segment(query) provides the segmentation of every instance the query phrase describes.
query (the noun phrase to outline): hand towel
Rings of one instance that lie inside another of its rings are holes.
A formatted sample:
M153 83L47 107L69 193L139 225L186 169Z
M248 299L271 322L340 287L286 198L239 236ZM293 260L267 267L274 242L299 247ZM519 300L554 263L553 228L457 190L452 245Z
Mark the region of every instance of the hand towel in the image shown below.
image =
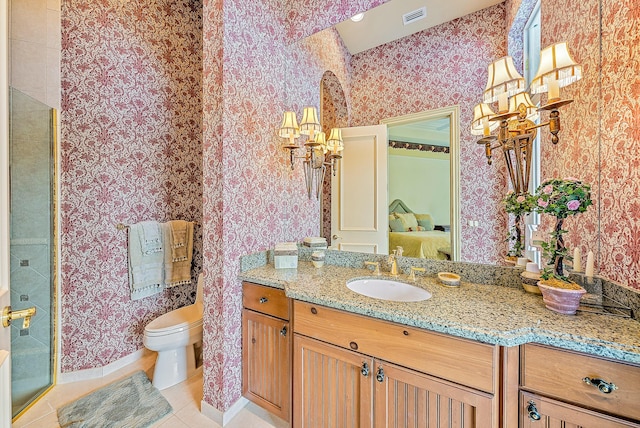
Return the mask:
M166 244L167 248L164 253L165 287L171 287L191 283L191 270L193 247L193 234L194 226L193 222L179 221L172 221L162 224L162 231ZM185 226L182 232L176 233L174 232L181 229L182 223ZM181 250L177 253L174 251L174 247ZM182 241L178 241L173 238L175 236ZM183 244L177 246L175 244Z
M155 221L145 221L138 223L142 227L142 232L139 237L143 255L148 255L154 253L158 253L163 251L161 232L159 223Z
M139 223L130 225L128 239L129 277L129 282L132 300L136 300L161 292L164 287L164 252L160 251L152 252L145 255L142 244L145 240L143 225ZM162 249L162 235L160 234L158 240Z
M171 245L172 257L174 262L178 262L187 260L187 251L188 231L187 231L189 224L193 227L193 223L181 220L174 220L169 222L172 238Z

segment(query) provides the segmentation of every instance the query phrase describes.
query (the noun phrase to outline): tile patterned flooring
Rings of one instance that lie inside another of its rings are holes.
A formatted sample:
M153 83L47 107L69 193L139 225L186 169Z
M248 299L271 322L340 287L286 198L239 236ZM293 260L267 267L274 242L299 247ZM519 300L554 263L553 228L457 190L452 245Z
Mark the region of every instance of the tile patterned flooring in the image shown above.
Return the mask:
M82 396L102 386L124 377L138 370L144 370L151 379L156 354L150 354L137 361L103 378L57 385L47 394L36 403L24 414L13 423L13 428L59 428L56 411L57 408ZM200 413L200 405L202 397L202 371L200 367L194 376L179 384L161 391L163 395L172 406L173 412L162 419L151 427L155 428L217 428L221 426ZM225 426L231 428L285 428L289 425L260 408L250 403Z

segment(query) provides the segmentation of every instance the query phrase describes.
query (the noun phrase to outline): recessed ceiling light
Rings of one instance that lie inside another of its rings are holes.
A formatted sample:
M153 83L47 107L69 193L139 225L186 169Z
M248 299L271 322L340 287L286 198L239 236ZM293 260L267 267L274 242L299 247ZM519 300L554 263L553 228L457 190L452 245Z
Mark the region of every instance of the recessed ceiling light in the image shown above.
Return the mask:
M363 19L364 15L364 13L359 13L352 17L351 20L354 22L359 22Z

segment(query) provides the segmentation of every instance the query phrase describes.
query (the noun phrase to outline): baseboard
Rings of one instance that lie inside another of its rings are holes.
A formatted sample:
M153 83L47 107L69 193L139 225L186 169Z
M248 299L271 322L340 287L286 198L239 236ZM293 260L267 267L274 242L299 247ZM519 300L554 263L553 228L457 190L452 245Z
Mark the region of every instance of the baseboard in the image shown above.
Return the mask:
M249 402L246 398L240 397L226 412L222 412L203 400L201 403L201 413L205 416L213 421L219 425L223 427L231 421Z
M103 367L82 370L64 373L58 373L56 381L57 384L63 384L80 381L96 379L106 376L120 369L145 357L156 353L143 348L131 354L130 354Z

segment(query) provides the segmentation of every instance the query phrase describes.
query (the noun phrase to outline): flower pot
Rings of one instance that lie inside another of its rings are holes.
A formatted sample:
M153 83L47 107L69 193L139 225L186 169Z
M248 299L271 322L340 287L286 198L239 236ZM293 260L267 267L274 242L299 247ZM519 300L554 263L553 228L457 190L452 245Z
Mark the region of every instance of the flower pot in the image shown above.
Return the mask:
M542 294L537 284L540 279L540 273L536 273L527 271L521 273L522 285L525 291L529 293L540 295Z
M586 292L584 288L577 286L577 289L561 288L545 284L543 280L538 282L538 287L542 293L545 306L549 309L556 312L569 315L574 315L579 306L580 300Z

